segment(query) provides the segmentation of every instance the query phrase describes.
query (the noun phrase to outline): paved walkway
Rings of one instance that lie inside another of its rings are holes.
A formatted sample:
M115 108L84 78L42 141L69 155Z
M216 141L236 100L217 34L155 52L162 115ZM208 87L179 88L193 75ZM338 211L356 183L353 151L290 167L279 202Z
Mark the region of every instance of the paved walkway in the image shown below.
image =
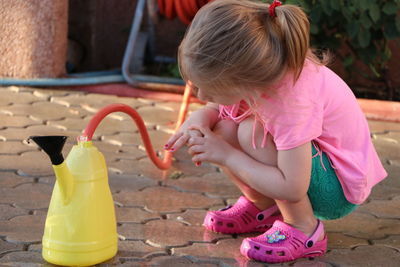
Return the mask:
M108 117L96 131L95 144L104 154L108 165L110 184L115 203L120 237L119 252L115 258L97 266L267 266L257 262L248 261L239 254L239 247L244 235L236 236L206 232L201 225L206 210L217 209L235 201L240 194L215 166L204 164L200 167L193 166L184 151L177 153L173 168L165 173L156 169L146 156L135 126L128 116L119 113ZM71 137L64 150L65 156L95 111L107 104L121 102L136 108L145 121L155 148L161 148L172 131L179 107L179 103L71 92L9 87L0 89L0 266L51 266L43 261L40 251L46 213L55 178L48 158L33 144L29 144L24 140L31 135L67 135ZM329 235L329 251L326 256L313 260L300 260L282 266L399 266L400 258L400 124L377 121L370 121L373 140L390 177L376 187L367 202L352 214L340 220L325 222ZM192 110L200 106L192 104Z

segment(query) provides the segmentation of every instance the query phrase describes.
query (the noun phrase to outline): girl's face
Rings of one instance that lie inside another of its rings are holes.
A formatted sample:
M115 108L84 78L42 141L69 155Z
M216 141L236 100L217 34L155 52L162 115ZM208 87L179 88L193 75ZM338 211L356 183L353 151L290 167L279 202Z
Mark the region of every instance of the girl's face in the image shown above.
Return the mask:
M224 94L215 94L211 93L206 90L202 90L201 88L195 87L194 86L194 90L200 100L207 102L218 103L216 104L226 105L230 105L238 103L242 98L239 94L228 94L230 93Z

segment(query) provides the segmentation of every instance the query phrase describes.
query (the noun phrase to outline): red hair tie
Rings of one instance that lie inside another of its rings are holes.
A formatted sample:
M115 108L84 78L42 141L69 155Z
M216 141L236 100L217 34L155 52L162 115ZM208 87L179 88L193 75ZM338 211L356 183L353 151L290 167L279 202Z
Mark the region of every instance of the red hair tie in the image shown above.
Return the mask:
M269 9L269 14L271 18L275 18L276 17L275 8L282 5L282 2L278 0L274 0L272 4L270 4Z

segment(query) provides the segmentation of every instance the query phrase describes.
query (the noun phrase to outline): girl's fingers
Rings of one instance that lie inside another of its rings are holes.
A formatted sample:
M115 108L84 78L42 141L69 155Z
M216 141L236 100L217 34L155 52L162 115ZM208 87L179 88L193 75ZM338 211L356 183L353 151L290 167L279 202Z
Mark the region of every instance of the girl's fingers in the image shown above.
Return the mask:
M198 130L187 130L188 133L190 137L188 141L188 146L190 147L188 151L188 153L192 155L192 157L195 153L196 152L192 152L190 149L193 144L200 144L200 142L199 141L204 138L201 137L203 137L202 133ZM194 162L197 167L201 166L201 161L196 161L198 162Z
M184 132L180 132L176 133L170 137L164 146L164 149L170 149L179 138L182 137L183 133Z
M183 134L180 138L176 140L176 142L172 144L173 145L168 148L169 151L173 152L179 149L186 144L189 138L189 135L185 134Z
M204 153L199 153L195 154L192 158L192 160L195 164L200 163L201 165L201 162L205 161L205 157Z
M193 125L191 126L187 129L192 130L197 130L204 136L209 134L213 132L208 128L206 127L197 126L199 125Z
M188 133L190 137L202 137L202 135L200 131L196 130L187 130L187 134Z
M182 132L176 133L170 137L164 146L164 149L170 150L173 146L175 149L175 150L181 148L179 147L183 146L182 144L178 143L178 147L175 146L177 145L174 145L177 141L185 135L189 136L190 137L201 137L202 135L200 131L196 130L187 130L185 134L185 132ZM187 140L186 138L185 140Z
M204 150L202 146L196 145L191 146L188 150L188 153L192 155L204 152Z
M204 138L202 137L190 137L188 141L188 146L199 145L205 144L204 143Z

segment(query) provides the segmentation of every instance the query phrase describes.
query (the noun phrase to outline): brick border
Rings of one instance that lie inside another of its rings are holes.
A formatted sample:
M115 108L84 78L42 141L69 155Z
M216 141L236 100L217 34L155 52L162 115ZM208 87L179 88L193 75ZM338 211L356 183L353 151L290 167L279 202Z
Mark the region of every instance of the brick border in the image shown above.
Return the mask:
M368 119L377 120L400 122L400 102L388 101L379 100L365 99L357 99L363 111Z
M164 91L165 92L158 91L146 90L132 87L131 85L125 84L105 84L103 85L99 85L83 86L64 88L63 89L87 91L91 93L110 94L128 97L139 97L180 102L182 98L182 94L177 94ZM368 119L377 120L400 122L400 102L377 100L359 98L358 101L363 111ZM192 96L191 102L199 103L203 102ZM183 93L183 86L182 91Z

